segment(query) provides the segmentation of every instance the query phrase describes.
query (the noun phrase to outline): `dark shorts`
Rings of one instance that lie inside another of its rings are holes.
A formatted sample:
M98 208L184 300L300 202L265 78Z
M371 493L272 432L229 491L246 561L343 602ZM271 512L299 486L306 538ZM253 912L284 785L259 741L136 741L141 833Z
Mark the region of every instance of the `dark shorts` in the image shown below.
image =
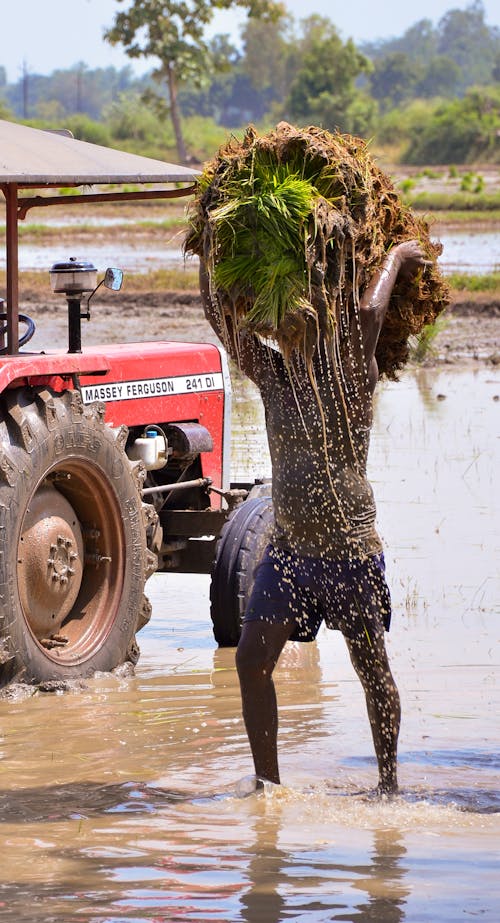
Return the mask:
M323 620L328 628L340 630L347 637L354 640L362 632L372 634L389 630L391 615L390 593L385 578L385 567L383 554L357 559L337 560L302 556L268 545L261 562L256 569L254 584L243 621L266 621L274 623L294 621L296 625L290 640L314 641Z

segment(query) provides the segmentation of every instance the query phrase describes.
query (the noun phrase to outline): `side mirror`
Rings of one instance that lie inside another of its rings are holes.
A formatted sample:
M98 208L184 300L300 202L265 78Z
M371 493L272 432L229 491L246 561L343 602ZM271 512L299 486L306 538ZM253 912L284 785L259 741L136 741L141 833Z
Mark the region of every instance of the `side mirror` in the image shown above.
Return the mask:
M105 287L113 291L118 291L121 289L123 281L123 270L116 268L107 268L105 274L103 282Z
M90 320L90 302L99 288L103 285L107 288L113 291L118 291L121 289L123 280L123 270L116 268L107 268L104 277L93 290L90 294L87 301L87 313L79 315L83 318Z

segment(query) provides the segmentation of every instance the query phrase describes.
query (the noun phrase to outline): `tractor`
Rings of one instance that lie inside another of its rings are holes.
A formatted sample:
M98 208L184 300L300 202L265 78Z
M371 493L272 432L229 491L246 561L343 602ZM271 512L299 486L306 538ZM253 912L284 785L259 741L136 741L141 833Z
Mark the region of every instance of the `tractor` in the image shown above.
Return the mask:
M168 341L82 346L81 318L89 317L89 301L102 285L119 292L123 272L108 267L101 282L93 262L72 257L53 263L49 273L52 289L66 299L68 315L68 349L30 352L28 346L36 326L31 318L19 311L18 226L30 210L100 202L189 196L193 191L197 171L73 139L69 132L50 132L0 120L0 187L5 198L6 290L0 308L0 686L15 680L35 684L77 679L138 661L137 634L152 615L144 584L155 571L211 573L210 607L215 639L222 646L236 645L255 566L269 537L273 519L269 483L230 483L231 387L226 355L219 346Z

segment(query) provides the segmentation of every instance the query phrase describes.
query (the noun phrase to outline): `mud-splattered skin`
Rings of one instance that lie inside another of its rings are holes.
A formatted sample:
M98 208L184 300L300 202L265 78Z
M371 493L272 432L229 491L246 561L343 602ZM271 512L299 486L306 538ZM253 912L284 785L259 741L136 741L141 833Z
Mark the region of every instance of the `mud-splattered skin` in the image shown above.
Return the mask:
M365 476L371 417L371 395L359 376L352 376L342 388L342 379L331 357L321 349L313 366L314 386L303 362L296 361L292 370L287 369L279 355L269 358L264 349L257 381L263 399L273 472L273 500L276 523L275 545L291 549L298 554L336 558L380 553L382 548L375 530L375 505L371 488ZM348 412L353 402L358 406L356 414Z
M375 357L376 346L394 284L399 276L417 271L425 262L419 244L412 240L394 248L363 294L358 306L338 318L333 341L319 343L311 364L296 356L286 363L280 354L253 336L239 336L228 316L222 316L205 270L201 270L200 281L206 316L233 357L260 389L264 404L273 475L273 501L275 510L274 567L283 575L283 586L290 581L292 554L334 562L367 561L382 550L375 528L375 503L365 474L372 414L371 401L378 375ZM236 659L241 688L244 717L257 777L280 783L277 749L278 716L272 673L285 643L301 625L301 614L291 601L286 615L275 621L268 612L244 622ZM363 686L379 770L379 791L397 791L397 746L400 718L400 698L389 667L384 638L384 613L362 609L351 586L351 623L340 622L354 668ZM335 623L335 613L324 612L325 621Z

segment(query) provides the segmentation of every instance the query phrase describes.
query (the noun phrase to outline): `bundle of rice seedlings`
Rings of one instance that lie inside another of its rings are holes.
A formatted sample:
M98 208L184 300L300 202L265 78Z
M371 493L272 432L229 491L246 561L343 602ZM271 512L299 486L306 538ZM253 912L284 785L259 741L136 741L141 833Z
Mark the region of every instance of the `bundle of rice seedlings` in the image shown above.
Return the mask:
M408 341L434 320L447 304L447 288L435 264L442 247L430 240L428 224L404 205L389 178L377 167L361 139L316 128L299 129L282 122L272 131L260 137L251 125L241 142L232 137L204 168L190 213L190 226L185 243L185 252L199 255L209 273L212 290L223 314L231 315L238 329L246 328L266 338L274 338L286 359L298 351L308 362L314 354L319 339L331 340L343 314L353 315L363 291L391 248L402 241L417 238L431 264L411 279L399 280L394 289L376 353L380 374L394 379L409 357Z

